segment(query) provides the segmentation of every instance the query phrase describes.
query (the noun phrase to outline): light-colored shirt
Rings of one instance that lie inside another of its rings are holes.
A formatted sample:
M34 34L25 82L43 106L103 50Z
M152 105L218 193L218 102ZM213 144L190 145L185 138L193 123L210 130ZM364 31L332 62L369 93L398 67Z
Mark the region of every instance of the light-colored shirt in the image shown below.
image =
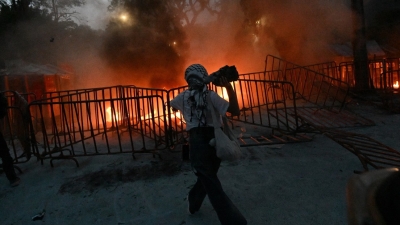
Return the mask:
M178 94L175 98L171 100L170 105L174 108L179 110L183 116L186 123L186 129L187 131L195 127L198 127L200 123L199 119L193 114L191 110L195 111L194 107L193 110L188 102L188 99L190 96L189 90L185 90L185 91ZM216 92L209 90L210 99L213 105L217 112L221 115L225 115L229 106L229 102L219 96ZM206 118L207 126L213 127L213 123L212 116L210 109L210 107L207 107Z

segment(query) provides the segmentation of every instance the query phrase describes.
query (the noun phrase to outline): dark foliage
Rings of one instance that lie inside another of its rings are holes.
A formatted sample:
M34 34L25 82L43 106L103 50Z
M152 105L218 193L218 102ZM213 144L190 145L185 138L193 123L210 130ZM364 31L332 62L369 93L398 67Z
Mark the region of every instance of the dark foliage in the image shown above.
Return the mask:
M182 29L178 19L174 15L168 6L167 1L157 0L130 0L124 2L123 8L129 14L130 22L121 22L116 19L110 22L105 33L107 34L103 53L108 62L120 75L122 80L136 83L136 81L150 80L150 86L165 87L176 84L182 77L178 75L183 69L185 55L187 47L185 34Z

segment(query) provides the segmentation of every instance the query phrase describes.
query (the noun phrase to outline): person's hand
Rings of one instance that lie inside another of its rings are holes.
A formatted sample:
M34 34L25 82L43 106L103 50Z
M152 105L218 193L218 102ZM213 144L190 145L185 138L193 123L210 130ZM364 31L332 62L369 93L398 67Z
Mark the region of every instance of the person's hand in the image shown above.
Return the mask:
M226 77L222 76L221 76L218 81L219 86L218 84L218 86L225 87L229 87L230 85L230 83L228 82Z

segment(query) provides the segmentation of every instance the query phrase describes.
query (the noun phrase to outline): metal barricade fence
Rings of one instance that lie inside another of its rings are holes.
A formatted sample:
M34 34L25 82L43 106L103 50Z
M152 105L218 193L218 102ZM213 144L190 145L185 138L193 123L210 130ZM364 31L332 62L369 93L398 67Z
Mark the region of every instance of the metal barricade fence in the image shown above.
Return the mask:
M233 120L260 126L268 127L274 129L287 133L291 133L296 132L299 126L296 109L296 101L292 84L284 81L272 81L262 80L266 77L270 76L274 73L257 72L253 73L241 74L239 80L231 83L236 93L238 100L241 113L240 117L232 117ZM186 130L185 122L180 112L174 112L170 111L169 117L171 133L171 143L182 143L186 142L188 136ZM168 91L168 108L170 108L169 101L189 87L182 86ZM228 101L228 96L224 88L210 84L209 89L214 91Z
M373 60L369 60L368 64L369 70L369 83L371 88L378 90L393 89L397 89L396 83L400 78L398 74L400 63L400 58L386 58L388 59ZM329 76L332 76L342 81L347 83L351 87L355 87L354 62L341 62L336 70L336 75L329 73L323 73ZM306 67L311 69L310 65Z
M399 97L400 65L400 58L385 58L387 59L371 60L368 61L369 72L368 76L369 82L369 87L374 90L379 94L384 107L390 111L396 113L400 112L399 101ZM342 81L348 84L352 89L355 85L354 62L341 62L337 68L332 68L336 65L330 62L307 66L305 68L320 72L326 75Z
M72 95L77 95L80 93L94 93L94 94L99 96L100 97L115 98L122 97L130 97L135 95L135 86L133 85L118 85L114 86L101 87L93 88L78 89L70 90L65 90L52 92L48 92L44 93L41 97L41 99L45 99L50 98Z
M6 116L0 120L0 129L4 137L13 159L15 164L21 163L25 162L29 160L31 156L31 141L29 135L30 123L30 119L28 111L28 104L26 100L28 96L33 98L35 96L31 94L26 94L23 96L17 92L13 91L5 91L0 93L5 96L8 104Z
M168 114L169 136L171 145L170 148L172 149L177 144L183 144L187 143L188 139L188 134L186 130L186 123L184 119L182 114L178 111L172 111L170 103L170 101L182 92L188 89L188 86L182 86L180 87L179 87L168 90L167 95L167 108L169 113Z
M130 86L114 86L109 87L74 90L46 93L43 99L34 101L29 104L32 152L43 163L43 159L73 159L78 163L73 157L123 153L150 153L155 154L160 150L171 148L187 141L186 124L180 112L173 112L170 107L170 100L189 87L184 86L168 90ZM231 119L292 133L297 131L299 125L297 117L295 91L293 84L286 81L269 81L264 79L282 76L283 71L273 71L242 74L238 81L232 83L238 97L241 110L241 116ZM221 97L228 99L227 94L224 89L210 84L209 89L216 91Z
M284 81L289 82L293 84L296 97L300 97L310 103L317 105L321 107L330 109L335 108L340 111L344 106L347 100L349 90L349 86L347 83L329 76L292 63L276 57L275 56L267 55L265 63L265 71L271 72L280 71L280 73L273 73L277 76L271 80Z
M317 72L339 80L341 79L339 71L339 67L337 66L336 62L323 62L325 63L314 64L303 67Z
M350 87L354 87L355 85L354 69L354 65L353 62L343 62L339 64L339 74L340 80L341 80L347 83Z
M386 59L371 61L369 63L371 87L375 89L382 90L392 90L395 88L396 82L398 82L400 77L398 73L399 69L399 59L397 58L391 59Z
M99 89L55 97L32 102L30 105L31 111L37 111L39 116L36 121L40 123L41 130L35 130L33 138L37 141L35 153L41 161L46 158L67 158L81 156L122 153L156 153L156 150L165 148L165 141L166 115L156 110L159 105L165 105L161 96L134 96L119 98L104 98L103 90ZM133 87L127 87L128 90ZM130 133L126 135L122 134Z
M107 154L113 154L108 138L108 132L115 132L115 137L118 141L118 152L123 152L121 138L123 132L134 130L142 136L143 149L149 149L145 146L144 137L156 143L152 150L171 147L177 144L186 142L187 136L185 121L180 113L171 111L169 103L179 93L187 89L187 85L169 90L146 88L131 86L112 87L55 93L50 93L52 97L34 102L30 104L31 111L36 111L39 116L36 122L40 124L41 130L35 130L35 140L44 150L37 148L36 153L42 158L52 158L66 155L62 152L67 151L66 156L84 156L92 154L105 154L99 152L97 136L104 136L106 143L102 145L107 149ZM241 79L233 84L238 96L243 115L238 121L274 128L291 133L297 129L298 123L296 115L289 115L286 108L296 108L293 87L289 82L275 81L247 80ZM211 88L224 98L228 95L223 91L223 88L210 85ZM94 152L89 152L86 146L87 140L92 140ZM121 98L104 98L114 92L126 94L113 95ZM158 101L148 100L156 96ZM132 148L134 154L138 148ZM80 151L75 149L80 144ZM140 121L132 119L140 117ZM120 91L109 91L115 89Z
M296 102L294 88L290 82L282 81L250 80L240 79L233 83L236 91L241 111L241 115L237 118L234 118L234 120L261 126L267 127L287 133L294 133L298 130L299 126L296 109Z

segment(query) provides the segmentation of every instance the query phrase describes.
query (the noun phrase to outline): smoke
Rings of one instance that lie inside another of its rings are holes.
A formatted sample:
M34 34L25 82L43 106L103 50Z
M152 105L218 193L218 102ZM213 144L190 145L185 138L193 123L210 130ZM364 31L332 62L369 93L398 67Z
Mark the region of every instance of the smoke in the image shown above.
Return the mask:
M265 57L269 54L302 65L324 62L333 60L330 44L347 42L351 40L352 24L350 7L347 1L313 0L287 0L281 1L267 0L263 1L255 0L234 0L230 1L223 1L218 16L211 16L206 13L202 15L194 26L186 26L185 30L190 46L188 50L186 66L193 63L202 63L210 73L225 65L236 65L240 73L260 71L264 70Z
M263 0L238 0L222 1L217 16L204 11L194 24L183 24L178 15L167 5L171 1L153 0L142 1L130 0L122 8L126 11L116 11L114 15L125 13L131 17L122 22L116 15L103 31L90 31L89 27L80 26L81 32L71 32L57 28L55 24L48 25L38 22L34 26L30 23L22 24L14 31L20 38L8 39L7 55L4 50L3 57L12 56L18 58L33 59L43 62L69 62L75 69L77 76L75 83L77 88L99 86L105 86L121 84L163 88L170 88L185 84L183 76L186 67L194 63L204 64L210 74L226 65L235 65L240 73L263 71L265 57L269 54L303 65L320 62L332 61L329 43L350 41L351 31L351 11L348 5L339 1L323 0ZM54 42L49 42L50 38L54 38Z
M203 64L207 69L209 73L213 72L226 65L235 65L240 73L259 71L261 71L263 67L263 57L265 57L264 53L260 54L256 49L249 49L242 43L238 43L235 37L241 29L245 17L240 7L239 0L232 0L230 1L223 1L218 15L213 17L206 13L201 16L195 25L186 27L185 31L186 31L190 45L188 56L188 64L197 63Z
M104 55L112 68L117 70L118 80L134 84L149 81L146 85L153 87L163 86L168 87L180 85L184 85L183 74L184 69L191 64L198 63L203 64L210 74L225 65L236 65L240 73L263 71L266 55L273 55L300 65L307 65L335 60L331 46L333 44L350 42L352 34L352 12L350 6L350 0L283 0L279 1L271 0L239 0L221 1L218 14L214 15L205 10L197 19L196 23L180 25L179 17L165 5L170 1L152 0L150 1L130 1L125 7L133 17L130 26L125 27L116 23L108 27ZM374 0L365 0L367 6ZM375 1L376 5L381 2Z
M52 65L72 68L74 74L71 78L71 86L67 87L61 87L62 89L67 88L83 88L105 86L109 86L113 79L109 75L110 70L105 67L105 63L99 56L99 50L102 45L102 32L93 30L87 26L78 26L72 22L66 21L55 22L33 9L27 13L26 18L21 18L17 21L4 27L8 29L0 30L0 42L5 44L0 49L0 59L9 60L23 60L29 63L33 63L41 65L51 64ZM0 21L6 24L5 21ZM37 71L41 73L44 71Z
M183 25L175 13L168 5L168 1L152 0L150 1L127 1L123 8L127 11L118 11L117 15L125 12L130 18L126 21L122 22L116 18L109 24L105 32L106 36L102 51L102 55L114 72L113 79L123 84L132 84L142 86L169 88L185 84L183 77L184 69L191 64L196 63L204 64L210 74L225 65L235 65L241 73L260 71L264 69L265 57L270 54L301 65L332 61L332 53L329 45L336 42L345 42L350 40L351 32L351 10L346 1L314 0L293 0L275 1L241 0L221 1L218 15L212 15L206 10L197 17L196 23Z
M86 1L84 5L75 9L82 16L78 18L77 17L77 22L90 26L91 28L96 30L104 28L110 19L109 13L107 9L107 7L109 4L108 0L98 0L94 1Z
M240 43L248 49L256 49L266 54L274 54L279 57L302 65L306 65L310 63L317 63L332 60L330 52L330 48L329 44L346 40L350 40L351 30L351 11L349 6L342 1L316 0L293 0L277 1L269 0L265 1L247 0L241 0L241 6L245 16L245 21L240 32L236 36L237 43ZM253 35L253 42L249 41L249 35Z
M159 88L168 87L173 87L182 79L178 79L178 74L182 74L187 48L185 33L181 29L180 21L174 16L166 1L158 0L153 0L149 1L127 1L123 7L129 17L121 21L117 18L109 24L106 30L106 36L104 45L103 54L108 63L117 73L117 79L124 83L129 83L137 85L146 85Z

